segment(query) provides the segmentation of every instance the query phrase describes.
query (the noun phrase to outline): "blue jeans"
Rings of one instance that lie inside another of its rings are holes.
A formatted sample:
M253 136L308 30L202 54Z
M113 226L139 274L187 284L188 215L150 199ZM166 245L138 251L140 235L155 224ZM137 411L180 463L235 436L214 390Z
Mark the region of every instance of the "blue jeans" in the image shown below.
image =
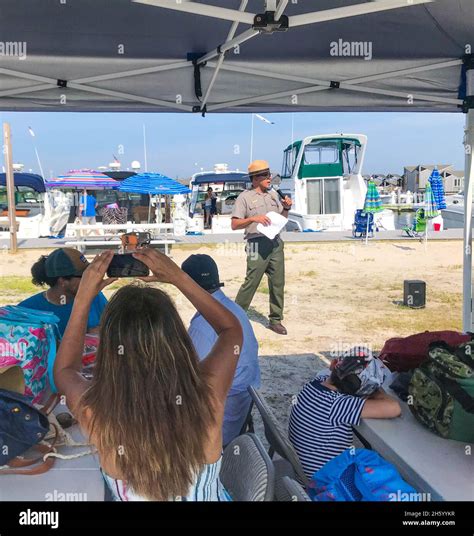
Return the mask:
M234 438L238 436L247 416L252 400L250 394L246 391L228 396L226 402L225 407L223 429L223 445L226 445L231 442Z

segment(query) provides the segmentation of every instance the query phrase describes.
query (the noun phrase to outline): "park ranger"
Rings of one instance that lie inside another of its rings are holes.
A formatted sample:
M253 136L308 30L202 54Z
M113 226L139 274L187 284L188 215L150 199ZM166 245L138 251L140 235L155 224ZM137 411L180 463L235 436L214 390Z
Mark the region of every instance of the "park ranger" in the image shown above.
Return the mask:
M264 274L268 276L270 305L269 328L277 334L286 335L287 331L281 322L283 318L285 273L284 272L284 248L282 240L278 234L274 239L270 239L257 230L258 224L269 225L272 221L265 215L271 211L279 213L286 217L292 204L291 199L287 196L280 201L278 194L271 187L271 175L268 162L261 160L255 160L249 165L248 170L252 183L252 189L243 191L236 200L232 216L232 230L244 229L245 233L247 260L247 270L245 280L241 287L235 301L247 311Z

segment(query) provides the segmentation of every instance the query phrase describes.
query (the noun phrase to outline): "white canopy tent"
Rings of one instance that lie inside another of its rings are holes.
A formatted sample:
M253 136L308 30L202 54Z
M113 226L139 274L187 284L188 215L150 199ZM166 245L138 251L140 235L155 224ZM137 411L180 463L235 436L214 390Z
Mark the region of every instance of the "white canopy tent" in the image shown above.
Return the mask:
M157 0L83 0L79 2L50 0L32 3L28 0L3 0L0 10L0 109L12 111L95 111L156 112L176 111L206 114L216 112L353 111L440 111L466 114L466 146L463 311L463 329L472 330L472 210L474 122L474 0Z

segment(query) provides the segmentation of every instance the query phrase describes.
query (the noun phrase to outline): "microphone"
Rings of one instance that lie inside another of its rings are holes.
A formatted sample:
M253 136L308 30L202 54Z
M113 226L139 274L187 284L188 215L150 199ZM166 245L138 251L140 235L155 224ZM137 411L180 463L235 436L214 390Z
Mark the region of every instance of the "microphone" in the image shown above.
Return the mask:
M285 199L286 196L285 195L281 190L282 189L276 189L277 194L278 194L281 199Z
M286 197L284 193L278 188L274 188L276 187L272 185L272 187L271 187L273 191L277 191L276 192L280 198L281 199L283 200Z

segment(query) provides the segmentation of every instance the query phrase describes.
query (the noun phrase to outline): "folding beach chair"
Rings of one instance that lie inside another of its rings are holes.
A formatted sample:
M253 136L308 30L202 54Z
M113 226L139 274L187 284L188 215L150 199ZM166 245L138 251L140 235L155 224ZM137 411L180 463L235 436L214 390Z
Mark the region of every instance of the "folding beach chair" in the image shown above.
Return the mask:
M275 485L275 497L276 501L283 502L311 502L311 499L304 489L299 483L287 476L285 476L280 479L278 479Z
M259 439L253 434L244 434L236 438L228 444L224 451L220 476L221 482L229 493L234 501L273 501L275 485L275 470L272 462Z
M286 435L280 427L273 413L259 392L250 385L248 390L263 420L265 436L270 446L268 453L272 460L275 452L289 464L293 472L296 479L306 486L309 483L297 454ZM275 462L277 471L280 475L284 471L288 477L287 469L280 470Z
M371 212L367 213L361 209L357 209L355 213L354 222L352 226L352 232L353 238L365 238L367 234L369 238L373 238L374 234L374 216Z
M411 227L407 226L403 227L403 231L410 237L415 238L419 238L419 239L423 238L426 231L427 221L425 215L425 211L423 208L419 208L415 213L415 217L413 223Z

